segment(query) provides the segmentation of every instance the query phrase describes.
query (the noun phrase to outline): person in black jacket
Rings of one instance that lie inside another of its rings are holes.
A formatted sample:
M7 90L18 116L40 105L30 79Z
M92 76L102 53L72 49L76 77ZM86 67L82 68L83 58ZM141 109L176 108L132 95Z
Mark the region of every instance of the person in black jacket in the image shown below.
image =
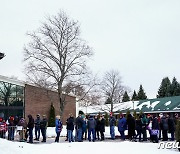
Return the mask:
M135 141L135 121L134 117L131 116L133 115L129 114L127 118L128 132L129 141L130 140Z
M153 114L152 124L151 137L153 143L158 143L158 138L159 128L159 124L158 119L155 114L154 116Z
M35 139L33 139L39 141L40 135L40 125L41 119L40 118L40 114L37 114L36 117L34 124L35 124Z
M28 115L28 119L29 119L27 128L28 126L29 129L29 142L27 143L33 143L33 132L34 124L34 120L32 116L33 115Z
M167 141L168 139L168 119L165 114L164 114L162 118L161 119L160 123L162 127L162 129L163 141Z
M101 137L101 141L105 140L104 139L105 125L105 120L103 115L101 115L99 121L100 122L99 127Z
M81 114L79 114L79 115L76 119L76 131L77 129L76 137L78 141L79 142L83 142L82 137L82 129L83 123L83 119Z
M168 124L169 132L171 135L171 141L174 141L175 127L175 119L171 116L168 115Z
M68 119L67 120L67 131L68 141L70 142L74 142L73 132L74 128L74 118L72 114L70 114Z
M40 122L40 127L43 139L42 142L46 142L46 136L47 122L46 115L43 115L43 118Z
M142 117L143 116L139 115L136 120L136 132L137 130L136 138L136 140L139 135L139 142L141 142L142 126L142 120L141 122Z

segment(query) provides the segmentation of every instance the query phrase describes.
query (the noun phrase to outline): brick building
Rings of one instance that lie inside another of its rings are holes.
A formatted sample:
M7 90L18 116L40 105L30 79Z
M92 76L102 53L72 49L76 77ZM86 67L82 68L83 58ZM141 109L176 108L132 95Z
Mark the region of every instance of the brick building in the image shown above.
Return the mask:
M49 118L50 107L52 103L53 104L55 108L55 115L60 114L59 109L59 105L58 96L57 92L43 89L43 88L36 87L28 84L26 84L21 81L12 79L2 76L0 76L0 117L4 117L6 120L10 115L24 116L26 119L28 114L30 114L34 117L34 119L37 114L43 115L45 114ZM76 97L68 95L66 95L66 104L62 118L64 124L70 112L71 113L75 116L76 116Z

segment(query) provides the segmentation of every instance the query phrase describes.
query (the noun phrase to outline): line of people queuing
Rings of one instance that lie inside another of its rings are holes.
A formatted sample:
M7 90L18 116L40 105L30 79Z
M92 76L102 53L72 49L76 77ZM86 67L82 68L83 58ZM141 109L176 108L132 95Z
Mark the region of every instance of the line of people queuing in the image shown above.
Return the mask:
M16 130L19 134L19 141L27 141L27 140L29 136L29 140L28 143L33 143L33 130L35 126L35 140L39 141L40 135L40 131L41 133L43 138L42 142L46 142L46 134L47 124L47 120L45 115L44 114L41 120L39 113L34 121L32 115L28 115L28 122L26 122L25 118L21 117L14 116L10 116L6 122L5 119L1 118L0 119L0 138L5 138L6 134L7 131L8 133L8 140L12 140L13 141L15 136L15 132Z
M120 138L124 140L126 139L125 130L128 130L128 139L134 141L139 140L139 142L143 141L147 141L147 130L149 133L150 141L157 143L161 138L162 133L162 140L167 142L168 138L168 133L172 134L171 135L171 140L174 141L174 136L175 132L176 122L179 117L176 113L174 117L167 114L159 114L159 116L153 115L148 114L148 115L143 114L136 117L133 117L130 113L126 117L121 113L119 119L115 118L112 113L110 113L109 122L111 139L114 140L115 138L115 129L116 125L120 134ZM79 114L78 118L74 118L70 113L68 119L66 120L67 138L66 140L70 142L79 141L77 142L82 142L87 139L91 142L92 140L94 143L97 139L102 141L106 138L104 136L105 128L105 119L103 115L99 115L93 116L91 115L87 116ZM8 140L14 140L14 135L16 126L22 129L18 129L20 137L20 141L27 141L29 135L29 143L33 143L33 129L35 132L35 140L39 141L40 137L40 134L42 134L42 142L46 142L46 131L48 122L46 116L43 114L42 119L38 113L35 120L33 119L32 115L28 115L28 122L23 118L18 119L18 117L11 116L6 122L3 118L0 118L0 137L5 139L5 133L8 132ZM59 115L56 115L55 126L56 135L55 142L59 142L59 138L63 127L63 124ZM75 131L75 136L73 136L73 131Z
M66 141L72 142L76 141L78 142L82 142L87 139L91 142L95 142L95 140L99 140L103 141L105 139L104 135L105 129L105 120L103 115L95 116L89 115L91 116L87 116L79 114L80 115L76 118L74 118L72 114L69 114L69 116L67 120L66 121L67 137ZM57 136L56 137L55 142L59 142L59 138L62 128L62 123L59 115L57 116L56 117L56 132ZM75 137L73 136L73 132L75 129ZM87 136L88 133L88 138Z
M162 114L162 113L157 117L155 114L153 115L148 114L147 116L144 114L140 115L135 118L130 114L129 114L126 119L122 113L118 121L118 131L120 132L120 136L122 140L125 140L125 136L124 134L125 130L128 130L128 136L129 140L136 141L138 138L139 142L143 141L147 141L147 133L148 131L150 138L149 136L150 141L155 142L153 143L158 143L158 142L161 138L161 133L162 135L162 141L168 141L168 133L172 134L170 140L173 141L176 139L174 137L176 125L176 121L179 119L178 114L174 114L176 115L174 117L167 114ZM140 137L144 136L143 137L143 138Z
M151 142L158 143L158 142L161 138L161 133L163 142L168 140L168 133L172 134L170 140L173 141L175 140L174 135L175 134L176 122L179 118L178 114L175 114L174 118L172 115L170 117L168 114L164 114L160 113L158 117L154 114L155 115L149 115L151 114L145 115L146 114L139 115L135 118L130 114L128 114L126 118L123 114L120 114L120 118L118 119L115 118L112 113L110 113L109 122L111 139L114 140L115 138L115 129L116 125L117 125L121 140L125 140L127 138L132 141L137 141L138 138L139 142L147 141L148 137L147 138L147 133L148 131L150 137L149 138ZM75 141L82 142L84 138L86 141L87 137L87 131L88 133L88 140L91 141L95 142L95 140L104 140L105 124L105 120L103 115L94 116L90 115L91 116L85 116L80 114L77 118L74 118L70 113L69 117L66 122L67 126L67 137L66 141L73 142ZM125 133L125 130L128 130L128 134L126 137ZM73 137L73 133L75 127L75 138ZM60 122L60 118L59 116L59 120ZM56 140L58 143L59 141ZM62 126L62 121L61 124Z

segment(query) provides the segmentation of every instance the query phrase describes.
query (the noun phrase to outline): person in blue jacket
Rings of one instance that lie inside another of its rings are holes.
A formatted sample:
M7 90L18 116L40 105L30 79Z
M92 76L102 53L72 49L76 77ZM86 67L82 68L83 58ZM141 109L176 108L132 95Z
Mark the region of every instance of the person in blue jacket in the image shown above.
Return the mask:
M126 119L123 114L121 114L119 119L118 122L118 130L120 133L122 141L123 140L125 140L125 137L124 132L126 129L127 128Z
M56 137L55 142L59 142L60 133L61 133L63 127L62 122L59 115L57 115L56 118L55 123L55 127L57 136Z

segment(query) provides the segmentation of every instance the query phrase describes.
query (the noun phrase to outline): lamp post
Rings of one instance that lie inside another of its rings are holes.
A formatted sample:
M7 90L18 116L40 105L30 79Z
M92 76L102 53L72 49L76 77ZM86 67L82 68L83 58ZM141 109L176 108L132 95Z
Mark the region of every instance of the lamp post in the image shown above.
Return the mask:
M5 57L5 54L0 52L0 60Z

